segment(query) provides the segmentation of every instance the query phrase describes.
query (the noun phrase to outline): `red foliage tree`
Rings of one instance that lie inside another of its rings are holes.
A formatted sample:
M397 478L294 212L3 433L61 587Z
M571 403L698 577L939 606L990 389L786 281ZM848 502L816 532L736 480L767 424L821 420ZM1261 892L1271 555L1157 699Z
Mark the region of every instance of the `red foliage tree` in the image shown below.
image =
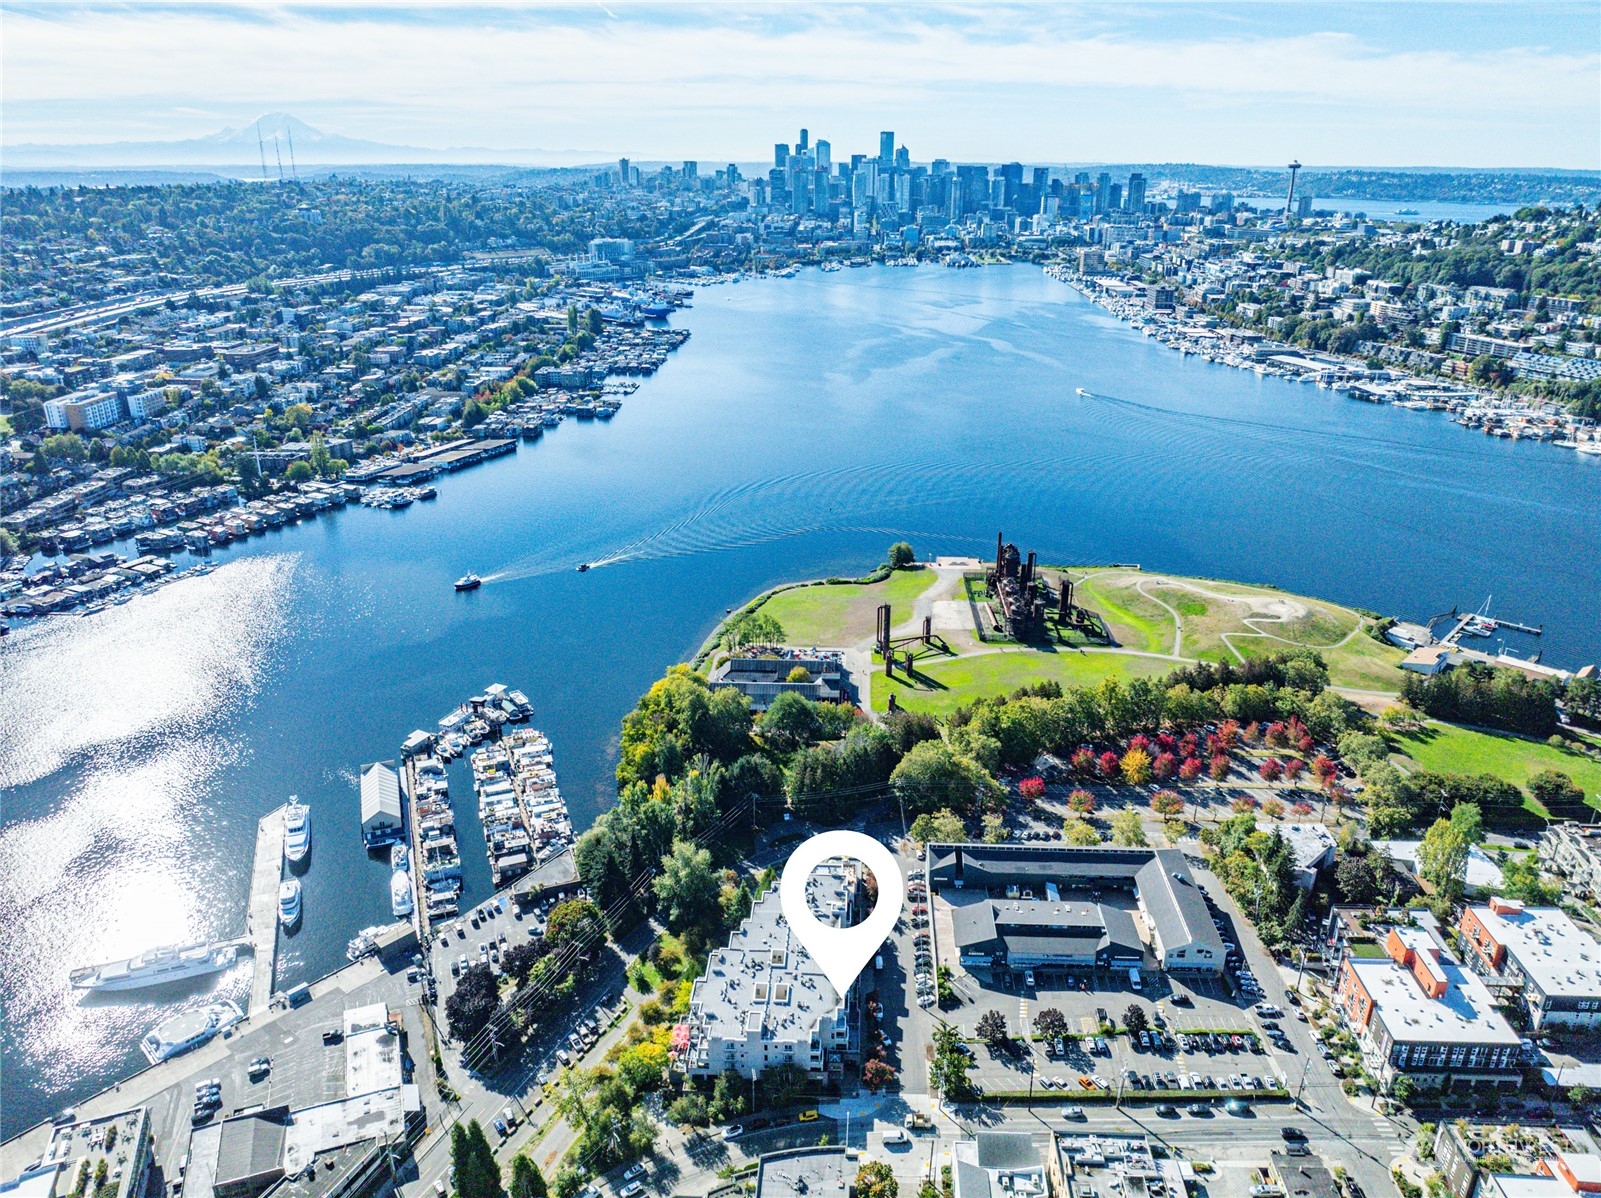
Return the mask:
M1164 780L1172 777L1177 768L1177 762L1173 754L1168 751L1161 751L1154 759L1152 763L1152 775L1159 780Z
M1150 738L1143 734L1138 734L1131 739L1129 743L1129 748L1138 750L1149 754L1151 750L1151 743Z
M1240 736L1240 726L1238 721L1230 719L1225 721L1220 727L1218 735L1220 743L1225 750L1231 751L1238 747Z
M1251 796L1240 796L1231 801L1231 809L1237 814L1256 811L1258 804L1257 799Z
M869 1060L864 1064L862 1074L862 1081L870 1090L875 1091L893 1084L896 1080L897 1074L893 1067L883 1060Z
M1174 737L1170 733L1164 732L1156 736L1156 745L1160 752L1177 753L1177 743Z
M1310 754L1314 747L1314 739L1309 735L1303 735L1295 742L1295 746L1302 754Z
M1176 792L1169 790L1160 790L1151 796L1150 803L1151 809L1158 814L1165 816L1175 816L1182 813L1184 806L1183 800Z
M1259 770L1260 775L1266 782L1276 782L1284 775L1284 763L1276 757L1270 757L1261 763Z
M1313 809L1311 804L1303 800L1292 804L1290 809L1291 813L1299 817L1309 816Z
M1230 758L1222 753L1211 758L1209 774L1212 779L1220 782L1227 778L1230 770Z
M1071 762L1074 769L1081 773L1091 773L1095 767L1095 756L1092 750L1087 747L1081 747L1072 753Z
M1179 767L1178 776L1183 782L1193 782L1202 774L1203 766L1200 760L1193 756L1188 756Z
M1243 740L1248 743L1256 742L1260 734L1260 729L1259 724L1255 722L1250 722L1242 731L1241 735Z
M1097 803L1095 797L1090 791L1082 789L1076 789L1068 796L1068 806L1071 811L1083 815L1093 813L1097 808Z
M1100 772L1104 778L1111 779L1118 777L1121 771L1120 758L1115 752L1108 750L1099 755L1098 764Z
M1284 762L1284 778L1293 783L1298 781L1305 767L1305 762L1301 759L1292 757Z
M1196 757L1198 750L1198 741L1195 733L1187 733L1179 740L1178 754L1182 757Z
M1277 748L1285 747L1289 743L1286 725L1281 722L1272 722L1267 728L1264 735L1266 743L1271 746Z
M1319 754L1312 760L1311 769L1314 775L1324 782L1338 774L1338 768L1335 762L1325 754Z
M1036 777L1030 777L1022 780L1019 785L1019 791L1022 797L1029 800L1038 800L1044 797L1046 790L1046 785L1042 778Z

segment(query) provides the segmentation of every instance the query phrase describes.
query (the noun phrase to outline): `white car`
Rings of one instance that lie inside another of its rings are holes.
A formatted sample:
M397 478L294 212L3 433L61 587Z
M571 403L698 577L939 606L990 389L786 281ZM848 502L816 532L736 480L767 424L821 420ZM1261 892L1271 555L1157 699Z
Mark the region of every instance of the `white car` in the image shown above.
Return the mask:
M630 1181L645 1174L646 1168L643 1163L637 1163L624 1172L623 1177L624 1181Z
M635 1198L644 1192L644 1186L641 1181L635 1180L618 1190L619 1198Z
M725 1141L732 1141L737 1139L742 1135L744 1130L741 1124L730 1124L723 1129L721 1138Z

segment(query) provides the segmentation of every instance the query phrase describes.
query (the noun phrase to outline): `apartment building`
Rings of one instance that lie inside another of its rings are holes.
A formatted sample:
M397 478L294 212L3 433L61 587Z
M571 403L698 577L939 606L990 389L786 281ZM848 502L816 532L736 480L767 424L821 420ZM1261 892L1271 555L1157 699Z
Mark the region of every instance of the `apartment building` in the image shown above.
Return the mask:
M1580 896L1601 902L1601 828L1570 823L1552 825L1542 836L1539 845L1539 858L1542 866L1566 879L1569 888Z
M1458 928L1469 949L1468 963L1481 973L1520 987L1532 1029L1540 1030L1549 1026L1590 1027L1601 1025L1601 946L1557 907L1528 907L1514 900L1494 896L1488 904L1466 907Z
M1491 1081L1503 1088L1516 1089L1522 1079L1517 1067L1521 1039L1497 1009L1484 981L1451 957L1438 937L1422 927L1393 927L1383 943L1383 958L1348 956L1341 963L1335 999L1360 1045L1368 1070L1387 1088L1403 1073L1424 1087L1436 1087L1446 1080Z

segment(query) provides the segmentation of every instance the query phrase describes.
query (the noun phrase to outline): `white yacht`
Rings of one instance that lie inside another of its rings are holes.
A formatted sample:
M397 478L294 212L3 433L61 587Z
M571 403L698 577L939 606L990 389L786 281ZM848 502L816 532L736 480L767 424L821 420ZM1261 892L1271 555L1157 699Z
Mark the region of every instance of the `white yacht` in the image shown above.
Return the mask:
M393 872L390 885L392 914L397 918L408 918L415 908L410 873L403 868Z
M409 851L406 843L396 843L391 847L390 860L392 870L399 871L405 871L409 869Z
M172 1017L150 1031L141 1041L141 1049L153 1065L206 1043L220 1032L243 1020L244 1014L233 1001L224 1000Z
M123 960L73 969L69 977L74 988L87 990L128 990L178 981L223 971L232 967L237 960L240 946L237 942L226 942L160 946Z
M302 911L302 893L300 881L292 877L281 883L279 891L278 914L280 923L285 929L294 926L300 918Z
M288 863L298 863L306 857L311 845L311 826L309 805L300 803L297 796L292 796L285 812L285 835L282 854Z

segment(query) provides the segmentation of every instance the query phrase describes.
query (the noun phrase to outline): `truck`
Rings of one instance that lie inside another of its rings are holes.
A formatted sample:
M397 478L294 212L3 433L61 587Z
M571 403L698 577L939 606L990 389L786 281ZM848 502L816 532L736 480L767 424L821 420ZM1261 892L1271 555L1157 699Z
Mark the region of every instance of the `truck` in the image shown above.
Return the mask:
M911 1131L928 1130L934 1128L934 1121L930 1116L921 1112L911 1112L905 1116L903 1123L904 1128Z

